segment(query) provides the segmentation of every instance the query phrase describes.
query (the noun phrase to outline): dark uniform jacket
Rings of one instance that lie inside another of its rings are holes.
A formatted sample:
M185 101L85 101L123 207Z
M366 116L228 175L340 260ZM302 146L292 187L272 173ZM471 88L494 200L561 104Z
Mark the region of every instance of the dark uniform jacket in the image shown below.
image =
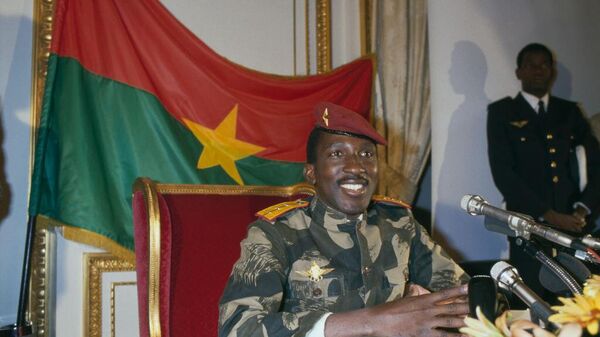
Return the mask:
M594 212L600 204L600 153L598 143L592 133L589 125L578 106L573 102L550 96L547 111L543 116L539 116L520 93L515 99L508 97L488 105L487 135L489 160L494 181L506 201L507 209L530 215L537 219L550 209L565 213L572 214L574 202L581 202ZM584 145L587 157L588 184L584 191L580 193L578 170L574 152L577 145Z
M341 312L372 306L403 297L407 282L419 284L433 291L468 282L468 276L430 238L423 227L416 222L408 209L393 202L373 202L363 216L363 220L350 220L343 214L328 207L316 197L303 202L299 200L299 206L271 221L258 220L250 224L247 237L242 243L241 256L235 265L220 301L219 336L278 336L305 335L325 312Z

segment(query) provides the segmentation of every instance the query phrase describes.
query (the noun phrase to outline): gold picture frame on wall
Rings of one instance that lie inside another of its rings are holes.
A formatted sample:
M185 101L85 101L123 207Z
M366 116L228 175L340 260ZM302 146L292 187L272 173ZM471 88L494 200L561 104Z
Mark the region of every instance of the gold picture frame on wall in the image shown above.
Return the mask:
M135 281L121 281L111 282L109 293L103 291L103 274L108 273L134 271L135 268L133 264L118 258L108 253L86 253L84 256L84 304L83 314L84 320L83 324L84 336L91 337L102 337L102 317L106 314L103 310L103 298L110 297L110 322L111 336L115 336L115 326L116 318L114 314L115 310L115 287L118 285L134 285Z

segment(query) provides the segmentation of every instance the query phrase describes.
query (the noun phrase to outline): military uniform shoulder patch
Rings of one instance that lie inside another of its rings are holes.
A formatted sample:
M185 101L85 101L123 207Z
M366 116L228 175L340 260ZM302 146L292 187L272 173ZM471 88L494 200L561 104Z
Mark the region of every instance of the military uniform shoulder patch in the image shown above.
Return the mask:
M284 202L274 205L268 207L256 213L256 216L267 221L272 222L272 221L294 209L306 207L310 204L307 200L298 199L294 201L288 201Z
M384 204L398 206L406 208L411 209L411 206L401 200L386 196L380 195L373 195L372 200L376 203L382 203Z

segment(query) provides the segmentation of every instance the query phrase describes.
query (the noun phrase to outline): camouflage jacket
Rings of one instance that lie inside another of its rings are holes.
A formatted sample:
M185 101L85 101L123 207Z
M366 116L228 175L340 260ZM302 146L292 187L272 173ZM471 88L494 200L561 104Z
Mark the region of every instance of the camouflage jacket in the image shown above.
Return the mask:
M392 203L373 202L363 216L363 220L350 220L343 214L327 206L315 196L307 206L289 211L271 222L258 220L250 224L247 237L241 244L241 256L234 266L220 301L219 316L219 336L304 336L324 313L347 311L372 306L403 297L407 282L415 283L434 291L465 283L469 277L431 239L422 226L416 222L408 209Z

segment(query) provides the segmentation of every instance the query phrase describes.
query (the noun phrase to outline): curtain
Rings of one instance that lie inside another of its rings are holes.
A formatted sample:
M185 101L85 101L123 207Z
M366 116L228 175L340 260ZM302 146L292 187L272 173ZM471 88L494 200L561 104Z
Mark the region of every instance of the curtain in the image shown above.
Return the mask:
M376 128L388 140L388 147L379 149L380 174L379 193L400 198L410 203L414 199L417 189L417 185L425 167L431 148L431 127L427 27L427 0L378 0L376 7L376 48L379 78L376 85L377 97L374 114Z

